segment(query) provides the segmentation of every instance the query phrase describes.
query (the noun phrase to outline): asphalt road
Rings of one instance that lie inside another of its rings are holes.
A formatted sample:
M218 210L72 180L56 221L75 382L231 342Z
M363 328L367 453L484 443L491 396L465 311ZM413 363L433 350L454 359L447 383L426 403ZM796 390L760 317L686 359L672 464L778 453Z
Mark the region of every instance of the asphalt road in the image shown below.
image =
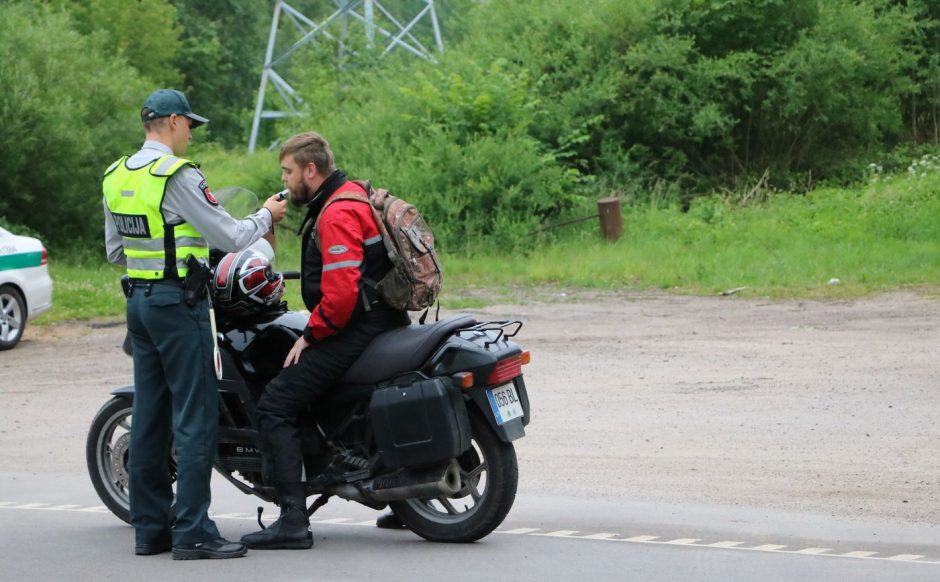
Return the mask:
M91 419L111 388L128 382L131 362L119 354L120 327L91 328L85 324L29 329L22 345L0 355L0 566L3 580L413 580L870 581L940 581L940 506L935 502L940 481L940 392L936 388L936 348L940 325L936 300L909 293L853 302L774 302L672 297L571 297L484 310L489 317L517 316L527 321L519 340L534 354L526 374L534 409L528 436L517 443L521 477L516 503L502 527L476 545L429 544L410 533L378 530L373 525L377 512L340 500L332 500L314 518L315 549L307 551L250 552L246 559L176 563L168 556L134 557L133 531L102 507L84 470L84 441ZM256 529L255 501L215 478L213 512L223 534L234 539Z
M407 531L379 530L373 526L376 512L345 501L332 501L314 518L315 548L308 551L255 551L240 559L223 561L174 562L168 554L143 557L133 556L133 530L101 506L85 475L64 473L0 474L0 542L4 580L57 580L92 581L125 579L148 580L306 580L315 581L514 580L779 581L809 580L922 581L940 579L940 553L936 544L923 544L932 528L900 527L885 523L848 523L823 516L731 508L612 503L562 497L545 497L523 490L508 520L496 533L473 545L429 544ZM233 539L257 529L253 501L216 479L212 512L223 534ZM274 507L266 507L266 522L274 518Z

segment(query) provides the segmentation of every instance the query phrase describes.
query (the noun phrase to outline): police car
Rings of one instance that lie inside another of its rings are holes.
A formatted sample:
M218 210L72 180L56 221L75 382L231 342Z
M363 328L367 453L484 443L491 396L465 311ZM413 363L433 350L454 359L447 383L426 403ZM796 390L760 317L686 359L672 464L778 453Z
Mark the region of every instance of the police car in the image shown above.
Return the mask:
M22 337L27 322L47 311L51 306L52 281L48 273L48 252L40 241L34 238L14 235L0 226L0 350L12 349Z

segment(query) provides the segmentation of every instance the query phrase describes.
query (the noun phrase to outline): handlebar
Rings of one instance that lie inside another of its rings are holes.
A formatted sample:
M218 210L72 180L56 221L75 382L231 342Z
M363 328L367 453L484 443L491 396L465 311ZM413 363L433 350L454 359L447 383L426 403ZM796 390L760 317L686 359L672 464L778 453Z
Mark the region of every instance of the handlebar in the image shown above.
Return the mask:
M286 271L281 273L285 281L286 280L300 280L301 276L300 272L296 271Z

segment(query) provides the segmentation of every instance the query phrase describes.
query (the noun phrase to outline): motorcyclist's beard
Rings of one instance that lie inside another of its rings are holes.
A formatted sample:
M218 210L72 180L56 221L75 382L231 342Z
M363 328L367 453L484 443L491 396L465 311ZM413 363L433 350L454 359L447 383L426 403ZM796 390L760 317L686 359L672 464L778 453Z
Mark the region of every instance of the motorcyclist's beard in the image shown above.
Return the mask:
M290 198L292 205L298 208L301 208L307 204L311 197L311 190L305 183L301 182L298 187L298 190L290 189Z

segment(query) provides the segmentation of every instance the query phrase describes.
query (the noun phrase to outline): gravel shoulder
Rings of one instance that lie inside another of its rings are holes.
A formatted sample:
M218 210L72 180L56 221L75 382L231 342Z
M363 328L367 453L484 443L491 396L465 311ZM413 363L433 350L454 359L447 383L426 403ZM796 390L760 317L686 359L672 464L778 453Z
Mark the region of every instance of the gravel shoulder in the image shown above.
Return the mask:
M522 491L606 500L709 504L814 512L845 518L877 518L902 523L939 524L940 393L937 380L937 348L940 335L940 301L908 291L852 301L779 301L642 294L601 294L571 291L548 298L471 310L480 317L521 319L525 325L517 339L533 354L525 373L534 413L526 438L517 442ZM28 328L23 342L13 351L0 352L0 472L84 472L84 442L91 419L112 388L131 383L132 361L120 352L123 326L101 327L82 323Z

